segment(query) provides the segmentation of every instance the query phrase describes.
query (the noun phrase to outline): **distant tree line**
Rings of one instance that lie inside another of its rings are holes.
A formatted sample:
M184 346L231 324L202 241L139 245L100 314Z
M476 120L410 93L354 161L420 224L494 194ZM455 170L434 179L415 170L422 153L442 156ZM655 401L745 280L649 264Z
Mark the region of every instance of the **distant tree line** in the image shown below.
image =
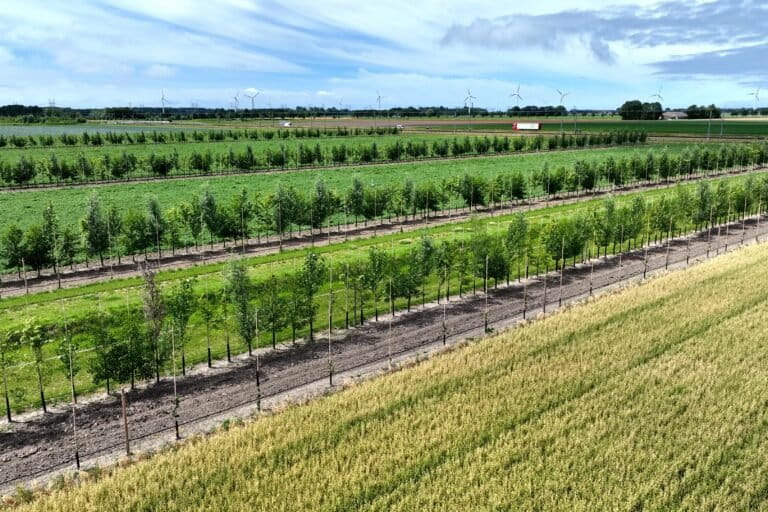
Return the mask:
M688 107L685 111L689 119L720 119L722 114L721 109L712 104L708 106L699 106L694 104Z
M657 102L642 102L638 100L627 101L618 108L617 113L621 116L622 120L657 120L661 118L663 112L661 103Z
M664 112L661 103L657 102L642 102L638 100L630 100L621 105L617 111L623 120L657 120L661 118ZM722 110L713 104L708 106L699 106L694 104L688 107L685 111L689 119L719 119L722 114Z

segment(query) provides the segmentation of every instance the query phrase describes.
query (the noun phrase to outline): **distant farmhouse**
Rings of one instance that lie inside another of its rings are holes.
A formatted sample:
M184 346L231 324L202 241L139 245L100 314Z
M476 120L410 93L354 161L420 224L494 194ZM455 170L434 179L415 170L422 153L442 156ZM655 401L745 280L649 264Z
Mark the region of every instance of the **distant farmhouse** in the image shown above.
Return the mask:
M662 118L665 120L672 120L687 119L689 115L685 112L679 111L670 111L662 113Z

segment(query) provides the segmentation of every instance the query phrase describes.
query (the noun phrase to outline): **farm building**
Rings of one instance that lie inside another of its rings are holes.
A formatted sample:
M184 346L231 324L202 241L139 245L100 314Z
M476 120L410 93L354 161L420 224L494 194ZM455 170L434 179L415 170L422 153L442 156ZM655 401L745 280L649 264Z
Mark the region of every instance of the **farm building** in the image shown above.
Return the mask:
M661 117L665 120L670 120L687 119L688 117L687 113L680 111L671 111L667 112L664 112Z

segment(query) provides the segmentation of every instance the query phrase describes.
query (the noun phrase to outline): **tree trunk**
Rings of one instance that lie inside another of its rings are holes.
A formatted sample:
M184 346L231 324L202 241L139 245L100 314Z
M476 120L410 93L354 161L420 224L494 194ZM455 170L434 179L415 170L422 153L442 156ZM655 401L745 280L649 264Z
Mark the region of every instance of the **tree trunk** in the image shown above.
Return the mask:
M37 373L39 389L41 401L42 408L44 413L47 413L47 409L46 404L44 392L42 374L39 362L38 361L37 365Z

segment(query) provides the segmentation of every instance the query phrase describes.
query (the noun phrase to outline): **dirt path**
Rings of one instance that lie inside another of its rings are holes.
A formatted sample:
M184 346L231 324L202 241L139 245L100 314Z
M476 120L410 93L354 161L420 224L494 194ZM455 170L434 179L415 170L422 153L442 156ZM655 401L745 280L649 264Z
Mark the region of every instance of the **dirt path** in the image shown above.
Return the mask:
M435 212L427 219L419 217L406 220L384 219L368 223L331 226L331 235L324 230L315 230L313 235L309 230L300 231L284 237L282 242L275 236L248 240L244 248L238 243L204 245L198 250L180 250L173 256L166 250L159 261L156 253L149 253L147 260L152 267L167 270L182 269L198 265L226 261L233 253L254 256L272 254L287 249L300 249L312 246L320 246L399 232L406 232L468 220L474 217L486 217L574 203L587 199L599 198L610 194L623 195L639 191L670 188L679 182L638 184L612 189L607 186L593 192L555 198L548 201L544 198L536 198L524 203L497 205L495 209L479 208L471 212L467 209ZM107 259L104 266L87 267L83 264L62 270L58 276L50 269L41 273L40 277L28 273L26 280L14 274L3 275L0 290L1 297L10 297L50 291L61 288L72 288L119 278L137 277L141 275L140 266L128 257L120 261ZM753 169L733 170L707 176L695 176L681 180L685 183L765 171L765 166ZM144 261L141 256L136 261Z
M554 273L490 291L487 300L487 319L490 326L502 327L526 315L532 315L544 309L548 311L588 295L593 291L613 286L667 266L680 267L739 246L742 242L768 232L768 222L764 218L732 223L728 229L706 231L647 249L642 250L567 268L562 277ZM328 338L319 333L317 342L261 351L259 359L244 357L230 365L219 361L213 370L199 369L178 381L179 409L182 433L195 432L195 427L247 406L255 407L259 394L264 402L312 385L319 391L328 391ZM478 293L436 307L432 305L394 316L380 315L380 320L335 335L332 342L332 363L336 374L354 375L378 363L442 342L444 317L446 335L454 340L482 334L486 313L486 296ZM0 480L0 490L53 471L74 468L74 458L71 408L67 406L45 415L38 413L29 415L21 422L0 424L0 460L3 470ZM109 397L78 406L77 418L80 455L85 464L123 451L124 437L119 398ZM174 424L171 414L173 405L172 382L167 378L161 382L129 393L128 420L132 442L173 438ZM257 386L257 363L260 378Z

